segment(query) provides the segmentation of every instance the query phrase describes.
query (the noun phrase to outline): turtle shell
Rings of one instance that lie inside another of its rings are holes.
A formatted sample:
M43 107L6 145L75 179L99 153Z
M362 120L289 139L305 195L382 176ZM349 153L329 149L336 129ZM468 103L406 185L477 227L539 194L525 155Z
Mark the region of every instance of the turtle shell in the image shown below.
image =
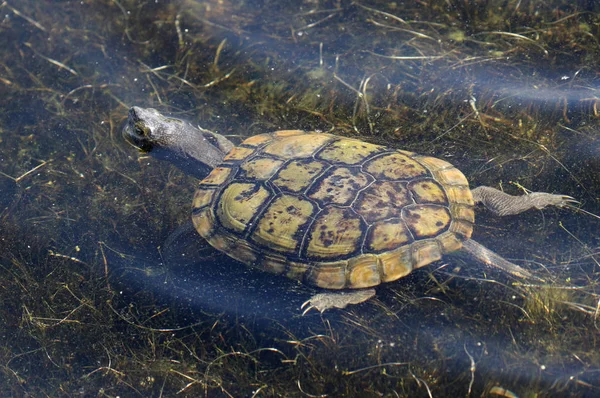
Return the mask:
M363 288L398 279L418 268L440 259L442 255L460 249L464 240L470 238L474 220L473 199L465 176L451 164L439 159L332 135L292 130L254 136L233 149L225 158L200 184L193 201L193 221L197 230L213 247L246 264L330 289Z

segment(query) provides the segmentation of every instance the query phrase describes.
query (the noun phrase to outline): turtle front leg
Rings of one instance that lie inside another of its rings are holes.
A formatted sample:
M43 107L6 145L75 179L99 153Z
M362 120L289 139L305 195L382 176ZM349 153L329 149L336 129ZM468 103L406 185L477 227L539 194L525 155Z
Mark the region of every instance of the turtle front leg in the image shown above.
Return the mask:
M348 305L361 303L369 299L375 295L375 289L363 289L358 290L339 292L329 292L316 294L307 301L302 304L301 309L304 309L302 315L304 315L312 309L316 309L322 313L326 310L332 308L344 308Z
M521 213L532 208L542 209L548 206L560 207L564 207L570 204L580 203L570 196L553 194L541 192L534 192L519 196L514 196L510 195L491 187L481 186L471 190L475 203L482 203L490 211L499 216L513 215Z

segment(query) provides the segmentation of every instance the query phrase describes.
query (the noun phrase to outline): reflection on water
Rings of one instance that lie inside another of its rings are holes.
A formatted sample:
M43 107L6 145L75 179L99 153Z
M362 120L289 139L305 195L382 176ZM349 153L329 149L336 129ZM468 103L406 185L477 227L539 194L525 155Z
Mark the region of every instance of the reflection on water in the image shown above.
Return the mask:
M549 210L500 219L480 211L474 232L477 240L520 265L548 275L548 284L526 284L455 255L378 289L376 299L352 308L301 317L298 306L314 292L310 287L247 269L192 237L171 237L187 221L196 180L167 165L138 154L121 139L120 128L131 105L150 106L218 132L237 142L247 136L278 129L333 129L343 134L440 157L461 168L474 185L490 185L517 194L520 188L573 195L587 212L598 215L598 46L600 10L595 2L545 1L316 2L142 1L44 2L27 0L0 2L0 276L1 393L8 396L106 395L117 396L229 395L233 396L500 395L593 396L600 384L598 346L598 218L571 210Z

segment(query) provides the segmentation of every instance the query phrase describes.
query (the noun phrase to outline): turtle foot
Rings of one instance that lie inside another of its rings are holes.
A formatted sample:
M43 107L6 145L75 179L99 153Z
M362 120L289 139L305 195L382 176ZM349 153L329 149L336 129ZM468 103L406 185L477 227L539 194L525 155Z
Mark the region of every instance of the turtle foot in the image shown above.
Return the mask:
M302 315L304 315L312 309L316 309L322 313L326 310L332 308L344 308L348 305L361 303L369 299L375 295L375 289L363 289L361 290L339 292L334 292L320 293L313 296L309 300L302 304L301 309L305 310L303 311Z
M570 196L557 194L553 194L541 192L534 192L527 195L531 197L532 205L537 209L542 209L548 206L552 206L561 208L570 205L575 205L581 203Z
M514 196L510 195L491 187L482 186L476 188L471 191L475 202L483 204L486 208L498 216L502 216L519 214L530 209L543 209L549 206L561 208L575 205L579 203L577 200L570 196L558 194L553 194L542 192L533 192L519 196Z

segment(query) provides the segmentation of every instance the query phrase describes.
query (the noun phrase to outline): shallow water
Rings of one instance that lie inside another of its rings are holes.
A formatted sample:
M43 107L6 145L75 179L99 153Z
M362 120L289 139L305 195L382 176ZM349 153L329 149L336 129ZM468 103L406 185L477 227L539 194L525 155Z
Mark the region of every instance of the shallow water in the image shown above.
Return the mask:
M327 2L221 1L25 1L0 3L0 336L0 396L275 396L577 396L595 396L600 386L598 263L600 242L600 164L598 84L600 8L594 2L538 1ZM546 279L546 283L529 283L487 268L462 255L453 255L377 289L377 299L349 308L301 316L300 305L316 291L312 287L252 270L217 252L193 234L179 234L178 227L188 221L196 180L166 163L139 154L120 137L129 106L154 107L240 142L244 137L279 129L321 130L440 157L461 168L474 186L486 184L519 195L521 188L571 195L582 202L577 208L543 210L502 218L478 210L474 239Z

